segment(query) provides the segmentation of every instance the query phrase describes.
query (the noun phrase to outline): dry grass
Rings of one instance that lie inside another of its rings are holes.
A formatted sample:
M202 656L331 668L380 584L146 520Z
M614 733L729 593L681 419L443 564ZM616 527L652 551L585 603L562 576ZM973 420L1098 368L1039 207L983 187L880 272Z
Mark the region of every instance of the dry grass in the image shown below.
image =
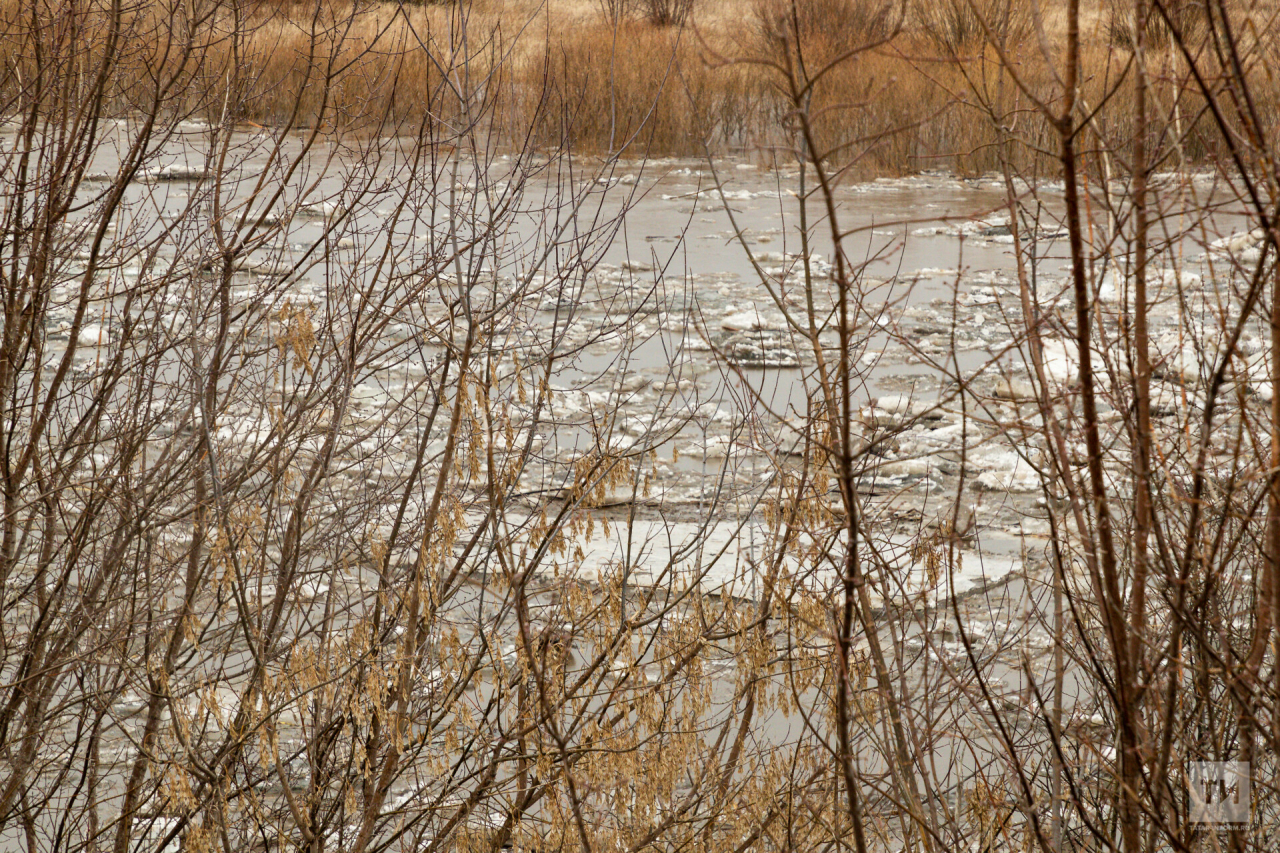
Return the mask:
M126 8L106 94L108 112L122 114L148 110L159 100L161 117L196 115L204 118L303 127L319 124L348 127L422 122L456 114L460 105L445 82L444 70L466 67L473 81L483 81L503 46L497 37L461 43L455 8L420 6L404 12L392 4L367 7L261 3L237 7L219 0L158 0ZM37 94L29 81L39 76L36 56L59 58L45 63L43 76L86 87L101 62L109 28L101 7L70 14L65 6L39 6L33 17L30 0L10 0L0 7L0 93L12 103ZM81 73L68 75L62 65L75 66ZM79 19L68 37L69 19Z
M581 150L618 151L634 134L629 153L699 154L704 140L715 148L776 145L787 141L790 125L780 76L764 65L726 60L783 59L797 33L810 69L863 43L888 40L876 49L849 58L815 87L811 109L820 144L861 178L942 167L969 174L997 169L1002 149L1020 169L1051 168L1056 155L1048 124L1014 82L990 39L1010 56L1023 85L1046 102L1056 98L1055 55L1042 56L1028 0L953 0L905 8L890 0L874 2L829 0L757 0L749 15L726 0L705 0L696 17L697 39L631 22L615 33L606 26L553 27L546 58L530 64L516 76L551 81L555 91L546 114L559 118L558 132L543 139L569 139ZM1090 130L1114 143L1133 127L1132 99L1124 76L1130 53L1110 38L1111 4L1086 9L1084 100L1104 105ZM1162 54L1156 90L1167 111L1176 105L1180 122L1164 140L1178 156L1199 162L1225 155L1217 134L1201 133L1206 119L1176 56ZM1039 22L1051 50L1062 44L1065 21L1061 9L1041 7ZM1280 92L1268 83L1257 88L1258 108L1267 116L1277 115ZM574 6L552 7L548 16L592 14ZM1253 55L1274 57L1275 43L1253 49ZM1276 63L1255 65L1260 82ZM1013 144L998 132L999 127L1015 128Z
M464 107L444 74L466 68L471 90L482 89L504 46L499 34L464 44L454 36L459 28L451 7L418 7L401 14L392 6L379 6L361 12L344 9L322 16L275 13L252 24L243 47L235 57L224 49L224 61L236 63L243 84L237 113L242 118L265 124L291 123L309 126L319 122L351 127L371 122L402 126L455 118Z
M1018 145L1004 149L1023 167L1049 157L1047 129L988 40L1003 44L1025 86L1039 97L1054 97L1053 55L1041 56L1028 0L948 0L909 9L887 0L761 0L746 9L730 0L701 0L690 28L657 27L635 18L610 25L600 0L560 0L544 5L528 0L477 0L471 6L270 2L234 7L221 0L143 0L125 13L122 50L107 93L115 112L143 109L167 83L164 113L298 126L409 128L435 122L483 121L517 143L532 127L537 144L589 152L679 156L784 143L792 130L782 76L761 59L816 68L862 43L884 42L844 61L814 88L810 112L821 144L863 177L941 167L972 173L996 167L1001 141L997 126L1017 127ZM107 38L101 7L41 6L33 18L29 0L9 0L0 6L0 91L11 110L33 91L35 40L47 43L42 55L68 58L43 70L70 97L82 97ZM1119 140L1132 122L1126 85L1105 100L1128 59L1123 33L1106 6L1088 14L1085 99L1104 104L1093 132ZM1223 153L1197 133L1198 105L1181 84L1179 61L1171 52L1161 73L1163 104L1179 104L1182 155L1203 160ZM1259 108L1275 126L1280 96L1273 85L1258 86ZM1047 44L1061 44L1061 19L1047 10L1040 16ZM1253 54L1274 61L1276 44L1258 43ZM1254 63L1260 80L1276 65L1270 61ZM1186 0L1188 21L1200 8Z
M761 114L773 98L766 81L746 67L715 69L705 61L705 51L691 32L629 23L615 30L605 25L577 31L570 38L550 43L544 53L528 61L521 74L530 93L546 94L539 134L544 144L566 144L591 152L615 151L632 155L701 155L708 145L714 149L739 144L766 118Z

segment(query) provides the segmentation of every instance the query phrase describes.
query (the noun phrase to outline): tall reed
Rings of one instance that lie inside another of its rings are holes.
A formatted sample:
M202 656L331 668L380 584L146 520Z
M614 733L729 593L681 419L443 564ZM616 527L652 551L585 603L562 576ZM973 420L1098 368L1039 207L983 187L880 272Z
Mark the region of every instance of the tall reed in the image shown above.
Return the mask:
M809 115L825 149L862 141L851 173L866 177L941 168L972 174L996 167L1001 125L1040 123L1026 96L1051 90L1057 23L1051 12L1040 17L1047 41L1035 37L1027 0L986 0L978 6L951 0L927 9L853 0L758 0L747 10L703 6L690 27L658 27L641 20L609 19L595 3L572 12L538 6L351 4L325 0L234 4L221 0L140 0L126 7L120 19L122 53L105 90L114 113L129 115L155 75L172 78L182 97L165 106L170 117L196 116L268 125L358 127L390 120L407 131L426 121L486 121L512 145L531 127L539 144L630 156L682 156L785 145L796 129L762 62L804 61L813 66L871 43L814 85ZM36 89L30 47L35 29L49 26L77 44L78 65L57 75L63 97L78 97L92 82L93 56L108 40L106 6L88 1L38 5L30 0L3 0L0 11L0 110L12 113ZM1096 11L1082 96L1101 106L1089 132L1123 135L1132 125L1131 93L1124 81L1129 53L1113 18ZM1185 122L1164 132L1179 133L1187 161L1205 161L1225 154L1220 134L1201 134L1203 108L1186 88L1183 59L1166 50L1157 89L1178 103ZM1280 126L1280 96L1272 86L1259 86L1256 108L1271 126ZM1045 156L1032 132L1012 155L1025 165ZM1280 50L1267 28L1252 27L1247 35L1263 52ZM1104 104L1100 93L1122 83Z

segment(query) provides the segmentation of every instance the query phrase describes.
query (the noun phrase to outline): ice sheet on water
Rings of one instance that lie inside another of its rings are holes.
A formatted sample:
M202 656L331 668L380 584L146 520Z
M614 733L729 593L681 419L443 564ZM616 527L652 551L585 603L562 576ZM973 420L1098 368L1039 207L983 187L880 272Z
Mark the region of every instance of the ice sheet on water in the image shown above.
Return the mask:
M761 587L761 567L769 565L768 534L756 516L739 521L681 522L641 520L629 525L622 523L596 524L589 537L580 537L569 543L567 554L557 558L543 570L594 581L628 567L631 584L697 587L708 593L722 592L749 598ZM969 549L959 552L953 564L940 563L920 548L918 537L894 534L865 541L860 549L877 604L886 598L904 603L922 601L930 605L942 604L952 593L960 595L1005 578L1022 568L1020 558ZM786 570L798 575L797 581L813 587L837 585L840 576L827 559L803 563L790 554L784 561Z
M911 235L921 237L945 236L954 237L964 236L971 237L982 237L990 239L1001 237L1011 237L1011 232L1008 215L978 218L913 229Z

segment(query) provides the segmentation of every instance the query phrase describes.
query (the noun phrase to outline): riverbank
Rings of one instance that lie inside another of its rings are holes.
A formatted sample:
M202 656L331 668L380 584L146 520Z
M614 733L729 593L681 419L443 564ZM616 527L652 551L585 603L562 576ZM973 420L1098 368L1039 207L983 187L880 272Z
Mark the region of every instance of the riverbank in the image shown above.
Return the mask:
M939 168L972 175L998 169L1005 158L1020 170L1051 169L1056 153L1047 115L1055 109L1065 37L1062 10L1048 10L1036 20L1027 4L945 2L922 8L812 0L795 8L775 0L754 0L745 7L722 0L697 1L685 26L655 26L642 8L628 7L611 23L605 4L582 0L483 0L465 5L259 3L246 11L215 3L199 14L180 14L162 0L121 13L116 50L124 52L104 89L116 112L128 112L156 73L171 75L180 94L165 110L176 117L229 118L268 126L367 129L383 135L429 132L434 123L483 125L489 145L515 148L531 136L541 148L633 157L745 153L766 162L785 152L796 132L787 91L810 77L812 132L856 178L897 175ZM1083 19L1081 97L1097 109L1088 143L1122 141L1132 125L1130 28L1115 12L1095 3ZM1199 131L1209 119L1167 32L1152 29L1154 96L1177 106L1185 120L1171 128L1178 157L1189 164L1224 156L1227 148ZM0 51L10 72L5 87L12 98L39 72L29 17L12 2L4 12ZM83 10L74 21L78 45L113 46L109 10ZM1272 86L1259 86L1264 101L1253 105L1274 126L1280 96ZM1264 26L1250 50L1259 56L1275 49ZM785 69L806 69L790 83ZM61 25L51 11L47 26Z

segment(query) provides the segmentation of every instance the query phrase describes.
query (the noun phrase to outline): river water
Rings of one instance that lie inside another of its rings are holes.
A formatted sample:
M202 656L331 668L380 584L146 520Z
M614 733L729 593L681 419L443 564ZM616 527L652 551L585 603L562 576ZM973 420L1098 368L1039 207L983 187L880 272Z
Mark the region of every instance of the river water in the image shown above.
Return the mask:
M289 600L287 636L300 646L361 619L361 608L386 592L387 574L350 556L428 519L434 489L400 487L410 475L449 483L455 555L483 591L504 556L519 555L545 589L538 599L554 611L566 577L590 583L598 596L620 577L622 589L700 590L753 606L782 575L820 596L840 587L839 497L831 487L815 501L827 515L782 552L771 506L814 453L813 413L823 399L818 359L835 353L840 321L826 202L813 193L812 173L736 160L615 162L428 153L397 140L323 141L304 153L304 137L237 131L215 176L207 125L185 125L132 180L108 225L94 215L119 177L121 147L103 146L78 194L83 213L69 219L45 324L49 343L39 375L57 377L74 334L73 386L55 430L72 437L115 358L127 377L149 376L157 391L104 404L105 424L148 410L144 468L201 434L218 471L244 471L240 486L292 477L328 451L333 474L315 511L325 532L295 576L240 579L258 602ZM990 688L1012 706L1029 707L1028 676L1044 677L1053 645L1046 627L1050 502L1062 496L1047 479L1043 423L1026 365L1026 323L1003 180L927 174L834 187L831 196L850 273L851 415L862 451L858 475L862 535L877 611L918 614L885 631L900 660L966 663L962 633L976 640ZM1228 210L1176 234L1156 261L1153 339L1162 357L1156 397L1171 425L1194 410L1235 267L1257 244ZM1076 367L1059 187L1020 185L1023 243L1028 281L1044 324L1047 395L1069 409ZM233 711L250 656L234 644L186 673L188 697L210 731L222 729L219 689ZM1113 334L1125 312L1124 249L1108 239L1110 220L1098 215L1091 250L1098 322ZM490 670L515 653L509 608L495 614L479 592L454 602L467 643L496 637ZM446 371L474 344L473 408L457 429L428 412L457 398ZM211 353L231 340L231 357L212 412L198 393ZM541 520L581 501L569 548L548 547ZM122 687L108 704L124 732L137 733L139 696ZM283 510L261 537L265 565L280 556L290 516ZM192 541L191 522L182 516L156 533L160 545L179 550ZM1238 376L1249 400L1260 403L1268 387L1251 361ZM728 702L739 662L723 655L715 701ZM115 437L83 463L95 478L110 469ZM791 739L795 717L781 713L761 729L779 742ZM1103 405L1112 440L1122 434L1120 393ZM422 555L402 547L386 563L407 576ZM490 524L504 531L501 544L467 544ZM289 442L287 476L262 462ZM617 474L582 484L583 460ZM601 648L585 631L572 644L581 659ZM196 600L214 613L224 602L212 588ZM456 442L456 476L436 461ZM408 783L395 789L402 805L416 796ZM903 664L904 686L926 677ZM322 427L339 410L340 429ZM1114 359L1098 375L1115 378Z

